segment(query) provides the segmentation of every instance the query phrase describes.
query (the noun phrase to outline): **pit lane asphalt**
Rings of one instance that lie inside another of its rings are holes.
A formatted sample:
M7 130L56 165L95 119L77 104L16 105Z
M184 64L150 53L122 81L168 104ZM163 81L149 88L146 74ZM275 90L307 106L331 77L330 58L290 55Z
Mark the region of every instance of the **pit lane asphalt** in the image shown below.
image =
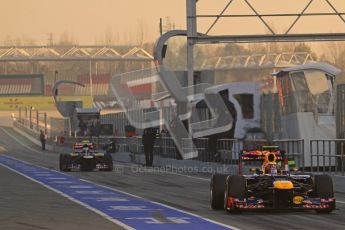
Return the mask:
M91 211L77 204L70 201L54 192L47 189L38 184L27 179L20 175L0 166L0 211L0 229L15 230L64 229L85 229L89 230L100 229L123 229Z
M337 193L336 198L342 203L337 203L338 210L335 210L332 214L320 215L312 211L302 212L249 212L238 215L230 215L222 211L212 211L209 205L209 178L198 175L193 177L161 172L143 172L139 173L137 167L129 164L123 164L117 163L114 172L71 172L70 174L80 178L111 187L151 200L172 206L176 208L197 214L210 219L242 229L345 229L345 193ZM0 145L5 147L8 155L31 163L49 168L58 169L58 154L47 151L43 152L34 144L25 138L19 135L9 127L0 127ZM70 201L65 201L67 206L61 205L61 210L56 213L67 213L71 206ZM40 203L41 196L29 197L35 202ZM96 214L90 213L85 215L85 219L92 219ZM65 198L56 196L50 199L56 199L57 204ZM3 195L9 197L13 196L9 192ZM0 181L4 175L0 173ZM103 224L108 223L105 219ZM36 216L34 212L30 215ZM28 192L32 190L29 187Z

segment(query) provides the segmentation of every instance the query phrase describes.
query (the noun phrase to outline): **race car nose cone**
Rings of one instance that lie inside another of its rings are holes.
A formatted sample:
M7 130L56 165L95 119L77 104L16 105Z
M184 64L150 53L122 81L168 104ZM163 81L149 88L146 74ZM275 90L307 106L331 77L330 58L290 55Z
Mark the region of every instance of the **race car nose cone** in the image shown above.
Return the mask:
M290 181L274 181L273 186L275 189L279 189L283 190L288 189L293 189L293 183Z

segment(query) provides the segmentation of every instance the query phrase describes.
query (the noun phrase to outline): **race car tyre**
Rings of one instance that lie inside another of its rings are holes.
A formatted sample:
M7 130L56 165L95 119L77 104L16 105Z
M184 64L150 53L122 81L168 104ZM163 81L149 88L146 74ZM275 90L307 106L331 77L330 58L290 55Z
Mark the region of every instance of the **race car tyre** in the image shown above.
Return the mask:
M237 175L231 175L233 176L229 176L226 180L226 186L224 194L224 209L229 212L234 213L238 213L239 211L234 207L228 207L227 203L229 198L236 199L234 198L242 199L246 197L246 180L243 176Z
M63 172L64 171L70 171L70 168L68 167L69 165L72 161L72 157L68 154L61 154L63 155L62 157L63 161L61 162L63 162L61 166Z
M63 171L64 158L64 154L60 154L59 157L59 167L60 171Z
M212 175L210 186L210 198L211 208L215 210L218 210L223 209L224 205L224 201L223 196L224 196L225 184L227 176L228 175L219 174L216 174Z
M113 171L113 162L112 155L108 153L104 155L104 159L105 163L108 167L108 168L104 170L107 171Z
M333 184L332 178L328 175L315 175L314 178L314 186L315 196L319 198L326 198L324 199L332 198L334 197Z
M328 175L315 175L314 178L314 189L315 197L327 199L329 198L333 198L334 197L333 184L332 178ZM316 212L321 213L329 213L334 210L335 207L330 207L332 208L324 209L317 209Z

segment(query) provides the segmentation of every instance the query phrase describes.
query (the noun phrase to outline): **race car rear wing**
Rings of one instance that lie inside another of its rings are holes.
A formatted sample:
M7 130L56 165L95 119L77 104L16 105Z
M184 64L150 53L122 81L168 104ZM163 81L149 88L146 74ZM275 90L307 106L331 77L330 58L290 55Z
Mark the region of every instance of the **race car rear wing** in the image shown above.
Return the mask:
M248 150L243 150L240 155L240 160L243 161L264 161L267 154L274 154L275 156L276 161L282 161L284 158L284 151L279 150L279 147L277 146L264 146L263 145L262 150L254 150L246 151Z
M87 145L87 146L90 150L94 149L94 147L93 143L75 143L73 147L74 150L82 150L85 145Z

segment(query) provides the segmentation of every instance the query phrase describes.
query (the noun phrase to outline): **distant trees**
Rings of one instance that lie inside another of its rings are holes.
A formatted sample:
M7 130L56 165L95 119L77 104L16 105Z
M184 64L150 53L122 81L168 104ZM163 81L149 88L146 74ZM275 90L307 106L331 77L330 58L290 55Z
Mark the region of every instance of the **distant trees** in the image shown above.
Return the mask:
M20 37L14 37L7 35L3 41L2 42L3 45L6 46L14 46L31 45L36 45L36 41L34 39L22 36Z
M57 44L58 45L76 45L78 44L78 40L74 38L74 37L73 33L67 32L69 31L64 31L60 36L58 41Z
M329 42L325 44L323 50L324 50L324 54L322 55L320 59L323 61L326 61L332 64L338 66L336 67L341 68L345 70L345 42Z
M201 66L205 59L214 58L216 61L218 57L258 54L290 52L304 52L311 53L314 58L321 61L325 61L338 67L345 70L345 42L329 42L319 46L312 46L308 43L303 42L295 43L288 42L284 43L262 43L240 44L232 43L222 44L194 45L195 67ZM0 66L0 72L14 73L49 72L49 75L53 75L54 70L58 68L61 77L69 75L83 74L89 72L89 67L87 63L74 62L68 63L57 63L41 62L34 65L29 63L10 63ZM104 34L95 40L96 45L135 45L142 48L147 51L153 53L154 41L149 41L150 34L144 21L138 21L136 34L125 33L120 35L109 26L105 29ZM177 37L169 40L166 56L165 64L172 69L181 70L185 70L187 65L187 49L185 37ZM153 65L149 63L131 62L133 63L97 62L97 73L108 73L115 74L144 68L148 68ZM79 43L73 34L67 31L63 31L51 44L49 38L49 34L45 34L43 39L47 44L62 45L75 45ZM36 43L43 44L27 37L15 37L7 36L0 43L6 46L36 45ZM174 24L167 18L164 29L173 28ZM122 55L129 50L119 48L115 49ZM93 68L96 69L95 62ZM318 54L319 58L315 58Z
M341 77L338 77L337 82L344 84L345 82L345 42L328 42L323 46L324 54L320 57L320 61L328 62L329 63L341 69L343 72Z

